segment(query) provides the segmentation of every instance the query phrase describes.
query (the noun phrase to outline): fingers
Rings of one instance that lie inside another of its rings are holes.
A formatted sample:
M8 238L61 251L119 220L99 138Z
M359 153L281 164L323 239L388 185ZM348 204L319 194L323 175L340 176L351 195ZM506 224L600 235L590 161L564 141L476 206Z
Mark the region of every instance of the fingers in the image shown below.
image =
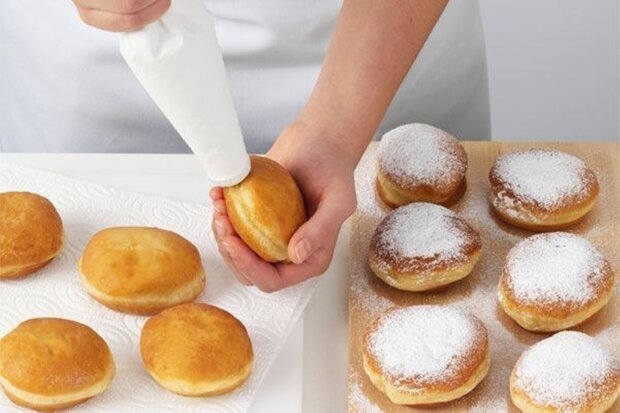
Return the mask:
M341 191L339 195L327 198L319 204L315 213L306 223L299 228L292 238L289 244L289 255L293 262L276 264L277 276L266 275L270 278L262 279L264 275L262 272L251 275L252 281L257 285L261 284L264 291L275 291L304 281L310 278L320 275L326 271L330 264L338 234L343 222L351 215L355 207L355 194L349 195L347 191Z
M212 202L214 209L216 213L222 216L227 217L227 213L225 201L221 199L217 200L215 200Z
M219 187L213 187L210 191L209 193L210 197L213 201L224 198L223 188Z
M306 223L303 224L294 234L289 243L288 252L292 262L297 264L301 264L310 258L314 254L325 249L329 251L333 250L342 223L353 213L355 206L355 195L347 191L336 191L334 195L328 195L318 204L315 212Z
M279 277L275 267L271 264L266 262L256 255L236 234L226 214L226 209L224 199L218 199L212 202L215 210L213 218L212 227L220 254L229 268L240 282L245 285L255 285L263 291L270 292L283 288L276 282Z
M112 1L92 0L74 0L81 18L85 23L94 27L104 30L114 32L124 32L137 30L157 20L167 11L171 4L171 0L116 0Z
M218 249L220 254L228 268L229 268L237 280L243 285L252 287L253 283L243 275L238 272L233 270L234 266L233 260L228 253L227 246L222 245L218 244Z
M355 209L355 197L351 190L335 191L333 196L327 196L319 203L313 216L294 234L289 245L289 255L293 263L270 264L261 259L237 236L226 213L226 209L222 188L213 188L210 193L214 208L213 229L222 257L239 281L246 285L253 284L263 291L272 292L296 284L323 273L328 267L332 257L338 233L342 224Z
M317 272L316 268L321 266L310 260L297 268L290 264L282 264L275 266L261 259L237 236L227 216L216 211L214 215L212 226L221 256L240 283L247 285L254 285L264 292L273 292L302 281L314 275L318 275L324 271ZM324 262L330 262L328 257ZM221 199L216 202L223 202Z
M280 263L275 265L276 275L260 272L254 273L252 277L253 282L262 290L268 292L272 292L280 290L305 281L309 279L323 274L329 266L334 250L333 246L322 249L316 252L304 262L300 264L288 263ZM262 279L266 276L268 278Z
M263 260L259 257L237 236L229 236L222 241L222 244L231 258L232 270L245 278L261 290L265 292L272 292L282 288L278 282L279 276L275 266Z
M140 11L157 1L158 0L72 0L80 8L92 9L111 12L121 14L126 14L135 13Z
M323 274L329 266L333 253L335 244L335 240L332 246L327 246L311 255L307 260L300 264L288 263L278 264L277 269L280 276L275 285L279 289L294 285Z
M239 271L237 270L235 261L230 252L232 249L229 241L228 244L225 240L231 237L236 237L235 232L225 213L226 211L223 200L218 200L213 202L215 211L213 217L212 224L212 228L218 247L219 252L228 268L231 270L239 282L244 285L253 285L253 283Z

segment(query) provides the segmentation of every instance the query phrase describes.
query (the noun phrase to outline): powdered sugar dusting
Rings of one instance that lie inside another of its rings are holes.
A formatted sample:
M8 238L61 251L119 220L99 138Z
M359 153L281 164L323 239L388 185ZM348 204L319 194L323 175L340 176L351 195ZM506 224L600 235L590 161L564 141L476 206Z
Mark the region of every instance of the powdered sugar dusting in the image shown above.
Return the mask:
M377 228L373 245L380 252L379 256L384 254L395 259L415 259L422 262L427 262L429 267L438 262L459 262L467 258L463 247L471 241L472 233L467 231L467 226L455 213L444 207L428 203L412 203L395 210L386 217Z
M363 223L359 221L355 222L356 227L351 232L351 252L352 256L366 256L369 248L371 236L380 220L389 210L378 199L374 183L376 175L375 151L366 151L362 157L359 166L355 171L355 185L358 202L357 209L357 214L362 214L367 218ZM351 300L362 308L375 314L383 311L394 305L392 301L376 293L371 287L371 282L377 282L375 276L369 272L367 260L353 260L351 264Z
M354 382L349 392L348 397L349 405L355 408L357 413L382 413L383 411L374 403L367 398L360 387L359 383Z
M450 208L479 232L483 246L483 255L472 275L440 292L415 293L399 291L387 285L374 275L368 265L368 252L369 242L380 220L390 211L377 197L375 185L378 145L373 143L364 154L355 173L358 209L352 223L349 303L350 307L350 346L351 370L349 391L353 391L355 383L368 400L386 412L429 412L428 408L417 406L396 406L370 382L363 369L362 360L363 330L377 317L390 308L427 304L456 307L481 319L489 332L488 336L491 366L487 376L471 393L455 401L429 409L435 412L453 412L498 413L518 410L511 403L508 390L510 374L522 352L546 336L529 332L515 324L498 308L496 295L497 287L508 252L515 244L531 234L504 225L497 220L489 203L488 173L494 161L492 154L503 148L525 147L521 144L495 143L468 143L464 144L471 162L468 169L466 194ZM608 146L564 144L560 146L577 154L598 170L600 184L599 207L572 230L593 241L615 268L620 268L620 246L614 234L618 232L618 220L613 219L614 207L620 200L616 189L615 156L609 156ZM604 310L592 320L579 327L594 336L611 350L617 353L620 302L617 293ZM365 410L349 400L349 412L363 412Z
M590 398L600 396L601 387L606 388L606 381L611 380L612 389L618 386L620 379L620 364L608 351L593 338L583 333L572 331L559 333L534 345L524 353L515 368L515 385L537 404L553 407L567 413L580 411Z
M432 382L439 379L443 380L457 374L462 357L466 356L475 342L478 332L471 316L453 308L436 306L423 305L396 309L383 316L369 336L369 350L387 374L398 381L413 379L422 383Z
M356 303L361 306L367 311L374 313L379 313L389 308L395 304L387 298L377 294L371 290L370 284L370 280L377 277L371 277L363 271L356 275L351 285L351 292L353 297L355 297Z
M561 232L534 235L520 242L511 250L507 258L505 275L507 283L513 291L516 299L532 302L555 303L568 303L583 304L595 297L596 287L602 281L605 260L598 250L586 239L569 233Z
M381 245L400 256L411 257L433 257L438 255L451 257L460 254L461 241L450 218L457 216L453 212L443 207L427 203L414 203L398 209L389 216L382 227L379 237Z
M366 151L360 160L358 168L356 168L354 176L357 199L357 213L369 217L373 219L382 217L390 209L385 206L383 202L378 201L379 197L376 191L375 181L377 174L377 166L375 160L376 151Z
M458 140L446 132L429 125L416 123L399 126L386 133L379 144L378 155L381 169L391 175L402 184L412 183L434 185L444 185L454 180L454 175L464 176L467 166L466 158Z
M575 156L559 151L543 149L531 149L522 151L513 152L502 156L497 159L491 173L495 176L516 196L526 201L533 202L544 208L553 208L565 199L571 197L581 199L585 197L588 184L583 179L588 169L584 162Z

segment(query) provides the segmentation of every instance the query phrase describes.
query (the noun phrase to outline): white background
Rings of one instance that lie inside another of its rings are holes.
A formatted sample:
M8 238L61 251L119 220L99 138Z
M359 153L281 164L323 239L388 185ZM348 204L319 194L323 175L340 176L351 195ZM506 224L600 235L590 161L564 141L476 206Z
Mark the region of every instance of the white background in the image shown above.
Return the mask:
M620 140L619 95L619 64L620 44L619 40L620 0L480 0L486 42L489 73L493 140Z

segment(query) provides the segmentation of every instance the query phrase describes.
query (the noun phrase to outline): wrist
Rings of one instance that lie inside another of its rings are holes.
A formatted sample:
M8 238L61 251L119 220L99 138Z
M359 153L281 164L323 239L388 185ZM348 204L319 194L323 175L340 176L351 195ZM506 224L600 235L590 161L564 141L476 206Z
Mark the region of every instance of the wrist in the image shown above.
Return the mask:
M362 155L367 145L367 140L364 138L364 143L360 143L359 136L354 131L350 131L342 128L336 123L328 123L317 117L300 117L287 127L287 135L301 141L299 143L308 148L322 148L322 151L328 151L332 154L337 156L344 163L354 169Z
M338 151L346 156L348 160L351 160L354 166L358 163L374 133L361 122L356 121L353 117L346 114L335 104L321 104L315 102L311 99L291 126L305 131L305 135L324 142L335 147Z

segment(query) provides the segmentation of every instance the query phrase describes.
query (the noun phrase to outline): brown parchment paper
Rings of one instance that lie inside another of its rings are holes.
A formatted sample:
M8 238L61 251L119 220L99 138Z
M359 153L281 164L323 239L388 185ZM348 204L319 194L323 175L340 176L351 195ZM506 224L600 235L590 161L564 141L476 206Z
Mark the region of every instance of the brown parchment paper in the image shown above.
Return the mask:
M358 208L352 222L349 304L349 362L348 411L357 413L430 411L437 412L519 412L509 398L509 375L518 357L525 349L550 335L530 333L521 328L505 315L497 303L496 290L504 259L509 249L519 241L533 233L508 226L495 218L488 202L489 191L488 172L499 154L521 149L536 147L554 148L580 156L596 173L602 188L599 199L593 210L580 222L565 230L584 236L599 248L615 269L616 275L620 274L620 143L529 143L463 142L468 155L467 190L462 199L450 207L479 231L483 241L482 258L469 276L440 292L430 293L415 293L399 291L386 285L372 274L367 263L368 244L375 227L388 210L378 199L374 188L376 143L371 144L364 155L356 172ZM361 342L364 330L368 323L391 306L409 306L418 304L436 304L464 309L478 316L485 324L489 332L491 363L489 374L470 394L458 400L433 407L414 407L393 405L368 379L362 367ZM617 289L610 303L594 317L573 329L595 336L620 358L620 298ZM609 411L620 412L620 406L618 402Z

